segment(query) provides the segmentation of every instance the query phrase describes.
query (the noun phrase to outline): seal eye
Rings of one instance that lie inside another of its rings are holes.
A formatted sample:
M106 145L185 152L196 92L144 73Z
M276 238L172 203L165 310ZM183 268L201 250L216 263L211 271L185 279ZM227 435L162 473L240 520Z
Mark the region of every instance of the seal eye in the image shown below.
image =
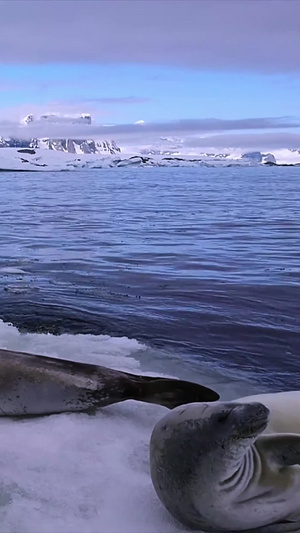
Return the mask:
M230 410L229 412L223 412L220 414L219 414L218 418L218 422L222 422L221 423L225 422L228 418L230 414Z

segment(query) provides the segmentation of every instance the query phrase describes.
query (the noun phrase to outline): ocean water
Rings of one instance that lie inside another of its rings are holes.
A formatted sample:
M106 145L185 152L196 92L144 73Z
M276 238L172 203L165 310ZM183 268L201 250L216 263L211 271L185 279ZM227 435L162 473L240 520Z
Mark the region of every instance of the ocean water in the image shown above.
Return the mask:
M300 277L300 177L298 168L156 169L116 169L81 172L0 174L0 294L0 347L91 362L134 372L170 375L193 380L215 388L225 400L259 391L299 389L300 353L299 287ZM182 531L182 527L171 518L158 501L149 477L148 444L153 426L165 412L165 408L129 401L97 411L97 415L73 414L18 420L1 419L0 458L0 532L32 533L36 532L141 533Z

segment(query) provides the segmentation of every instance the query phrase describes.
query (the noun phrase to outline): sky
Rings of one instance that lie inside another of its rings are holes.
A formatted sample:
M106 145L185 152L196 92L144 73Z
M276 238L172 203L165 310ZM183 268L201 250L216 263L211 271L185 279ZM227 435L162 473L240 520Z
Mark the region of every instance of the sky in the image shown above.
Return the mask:
M162 135L183 137L185 143L198 147L213 146L285 147L300 148L300 0L0 0L0 135L29 135L19 124L20 119L31 112L37 117L47 112L65 114L91 113L93 118L93 134L102 137L108 131L118 142L153 143ZM63 135L63 130L45 131L45 125L37 122L34 131L37 136ZM67 133L85 136L87 125L83 127ZM138 121L145 121L144 125L133 125Z

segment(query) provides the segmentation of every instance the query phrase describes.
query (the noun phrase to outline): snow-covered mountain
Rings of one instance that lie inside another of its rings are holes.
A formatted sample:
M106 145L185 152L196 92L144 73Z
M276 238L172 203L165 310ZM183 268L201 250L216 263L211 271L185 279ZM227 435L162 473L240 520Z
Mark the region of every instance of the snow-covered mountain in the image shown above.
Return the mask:
M92 168L96 165L122 166L129 164L144 166L239 166L280 165L284 164L293 165L300 165L300 149L279 149L270 152L257 150L247 152L237 148L225 148L221 150L210 148L201 148L199 145L203 138L183 138L175 136L159 137L150 144L129 145L123 144L121 149L114 140L105 140L93 139L89 134L96 130L90 126L93 122L90 114L71 116L52 114L45 114L37 117L30 113L20 122L18 131L26 132L25 139L18 139L18 135L8 138L0 137L0 148L13 148L18 152L17 159L21 161L23 169L26 165L42 166L37 161L44 158L45 152L57 152L62 154L78 156L93 155L95 159L87 162L84 157L77 159L76 167ZM52 161L60 167L65 164L64 158L51 158L43 162L43 166L48 166L48 160ZM32 155L36 154L29 163L23 156L18 155L23 152ZM74 138L72 131L80 131L81 138ZM134 137L142 143L144 139L143 135ZM1 168L5 168L1 163L4 154L1 149L0 162ZM35 138L39 135L43 136L46 131L50 137ZM138 122L136 127L142 131L142 124ZM205 141L209 142L210 138L206 136ZM113 126L107 130L113 132ZM61 131L58 138L57 131ZM72 160L69 166L73 166ZM78 129L78 125L83 126ZM104 156L100 158L96 156Z
M255 165L266 164L270 165L275 164L296 164L300 163L300 150L294 149L276 149L269 151L266 150L246 151L240 148L233 148L225 147L220 150L212 148L202 148L196 144L198 138L183 138L175 136L160 136L155 142L138 146L136 145L122 145L122 154L138 154L144 157L156 157L160 156L164 157L177 158L178 160L201 161L211 164L219 165L222 164L226 166L239 163L251 165ZM205 140L209 143L211 138L207 137Z
M236 162L241 160L245 163L253 164L253 165L257 164L272 163L276 164L276 157L271 153L264 153L259 151L242 153L238 151L232 152L233 151L223 152L199 152L197 153L188 153L189 159L196 158L200 160L218 163L223 163L235 161ZM152 147L146 148L142 148L139 153L143 156L168 156L180 158L186 158L186 154L176 147L172 146L169 150L164 147L160 149Z
M121 151L114 140L75 139L69 138L43 138L39 139L35 138L28 140L23 139L7 138L0 137L0 148L19 148L42 149L78 154L115 154ZM36 117L32 114L28 114L21 122L22 126L30 128L31 124L56 124L60 125L65 124L86 125L88 134L88 126L92 124L92 118L90 114L84 114L77 116L68 116L53 114L48 114Z
M90 139L85 140L67 139L45 139L41 139L37 141L37 144L32 146L38 148L60 151L77 154L115 154L121 151L119 147L116 144L114 140L108 141L109 140L97 141Z
M122 154L133 153L138 154L144 157L156 157L160 156L164 159L168 158L180 161L201 161L215 166L219 165L230 166L237 164L249 165L254 166L264 164L270 165L277 164L300 164L300 150L292 149L275 149L271 152L267 151L248 151L246 152L241 149L235 148L225 148L220 151L210 149L205 151L198 147L188 145L187 139L176 137L160 137L156 142L148 145L139 146L122 146Z

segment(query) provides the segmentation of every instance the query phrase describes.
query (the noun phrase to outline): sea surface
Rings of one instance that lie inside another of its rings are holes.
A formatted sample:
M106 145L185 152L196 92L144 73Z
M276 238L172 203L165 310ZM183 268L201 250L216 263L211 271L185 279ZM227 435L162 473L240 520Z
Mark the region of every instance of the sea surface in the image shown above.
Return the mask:
M62 333L87 333L134 338L159 351L155 355L178 362L178 367L196 374L203 369L240 374L273 389L299 387L300 351L300 177L298 168L242 168L156 169L116 169L79 172L0 174L0 286L1 302L0 317L24 331Z
M98 363L132 372L170 375L210 385L226 400L259 391L300 389L300 174L298 168L257 168L209 168L119 169L50 173L0 173L0 347ZM130 401L100 410L96 415L74 414L17 420L0 419L0 533L155 533L183 532L182 527L169 516L156 497L149 475L148 445L153 425L166 412L165 408Z

